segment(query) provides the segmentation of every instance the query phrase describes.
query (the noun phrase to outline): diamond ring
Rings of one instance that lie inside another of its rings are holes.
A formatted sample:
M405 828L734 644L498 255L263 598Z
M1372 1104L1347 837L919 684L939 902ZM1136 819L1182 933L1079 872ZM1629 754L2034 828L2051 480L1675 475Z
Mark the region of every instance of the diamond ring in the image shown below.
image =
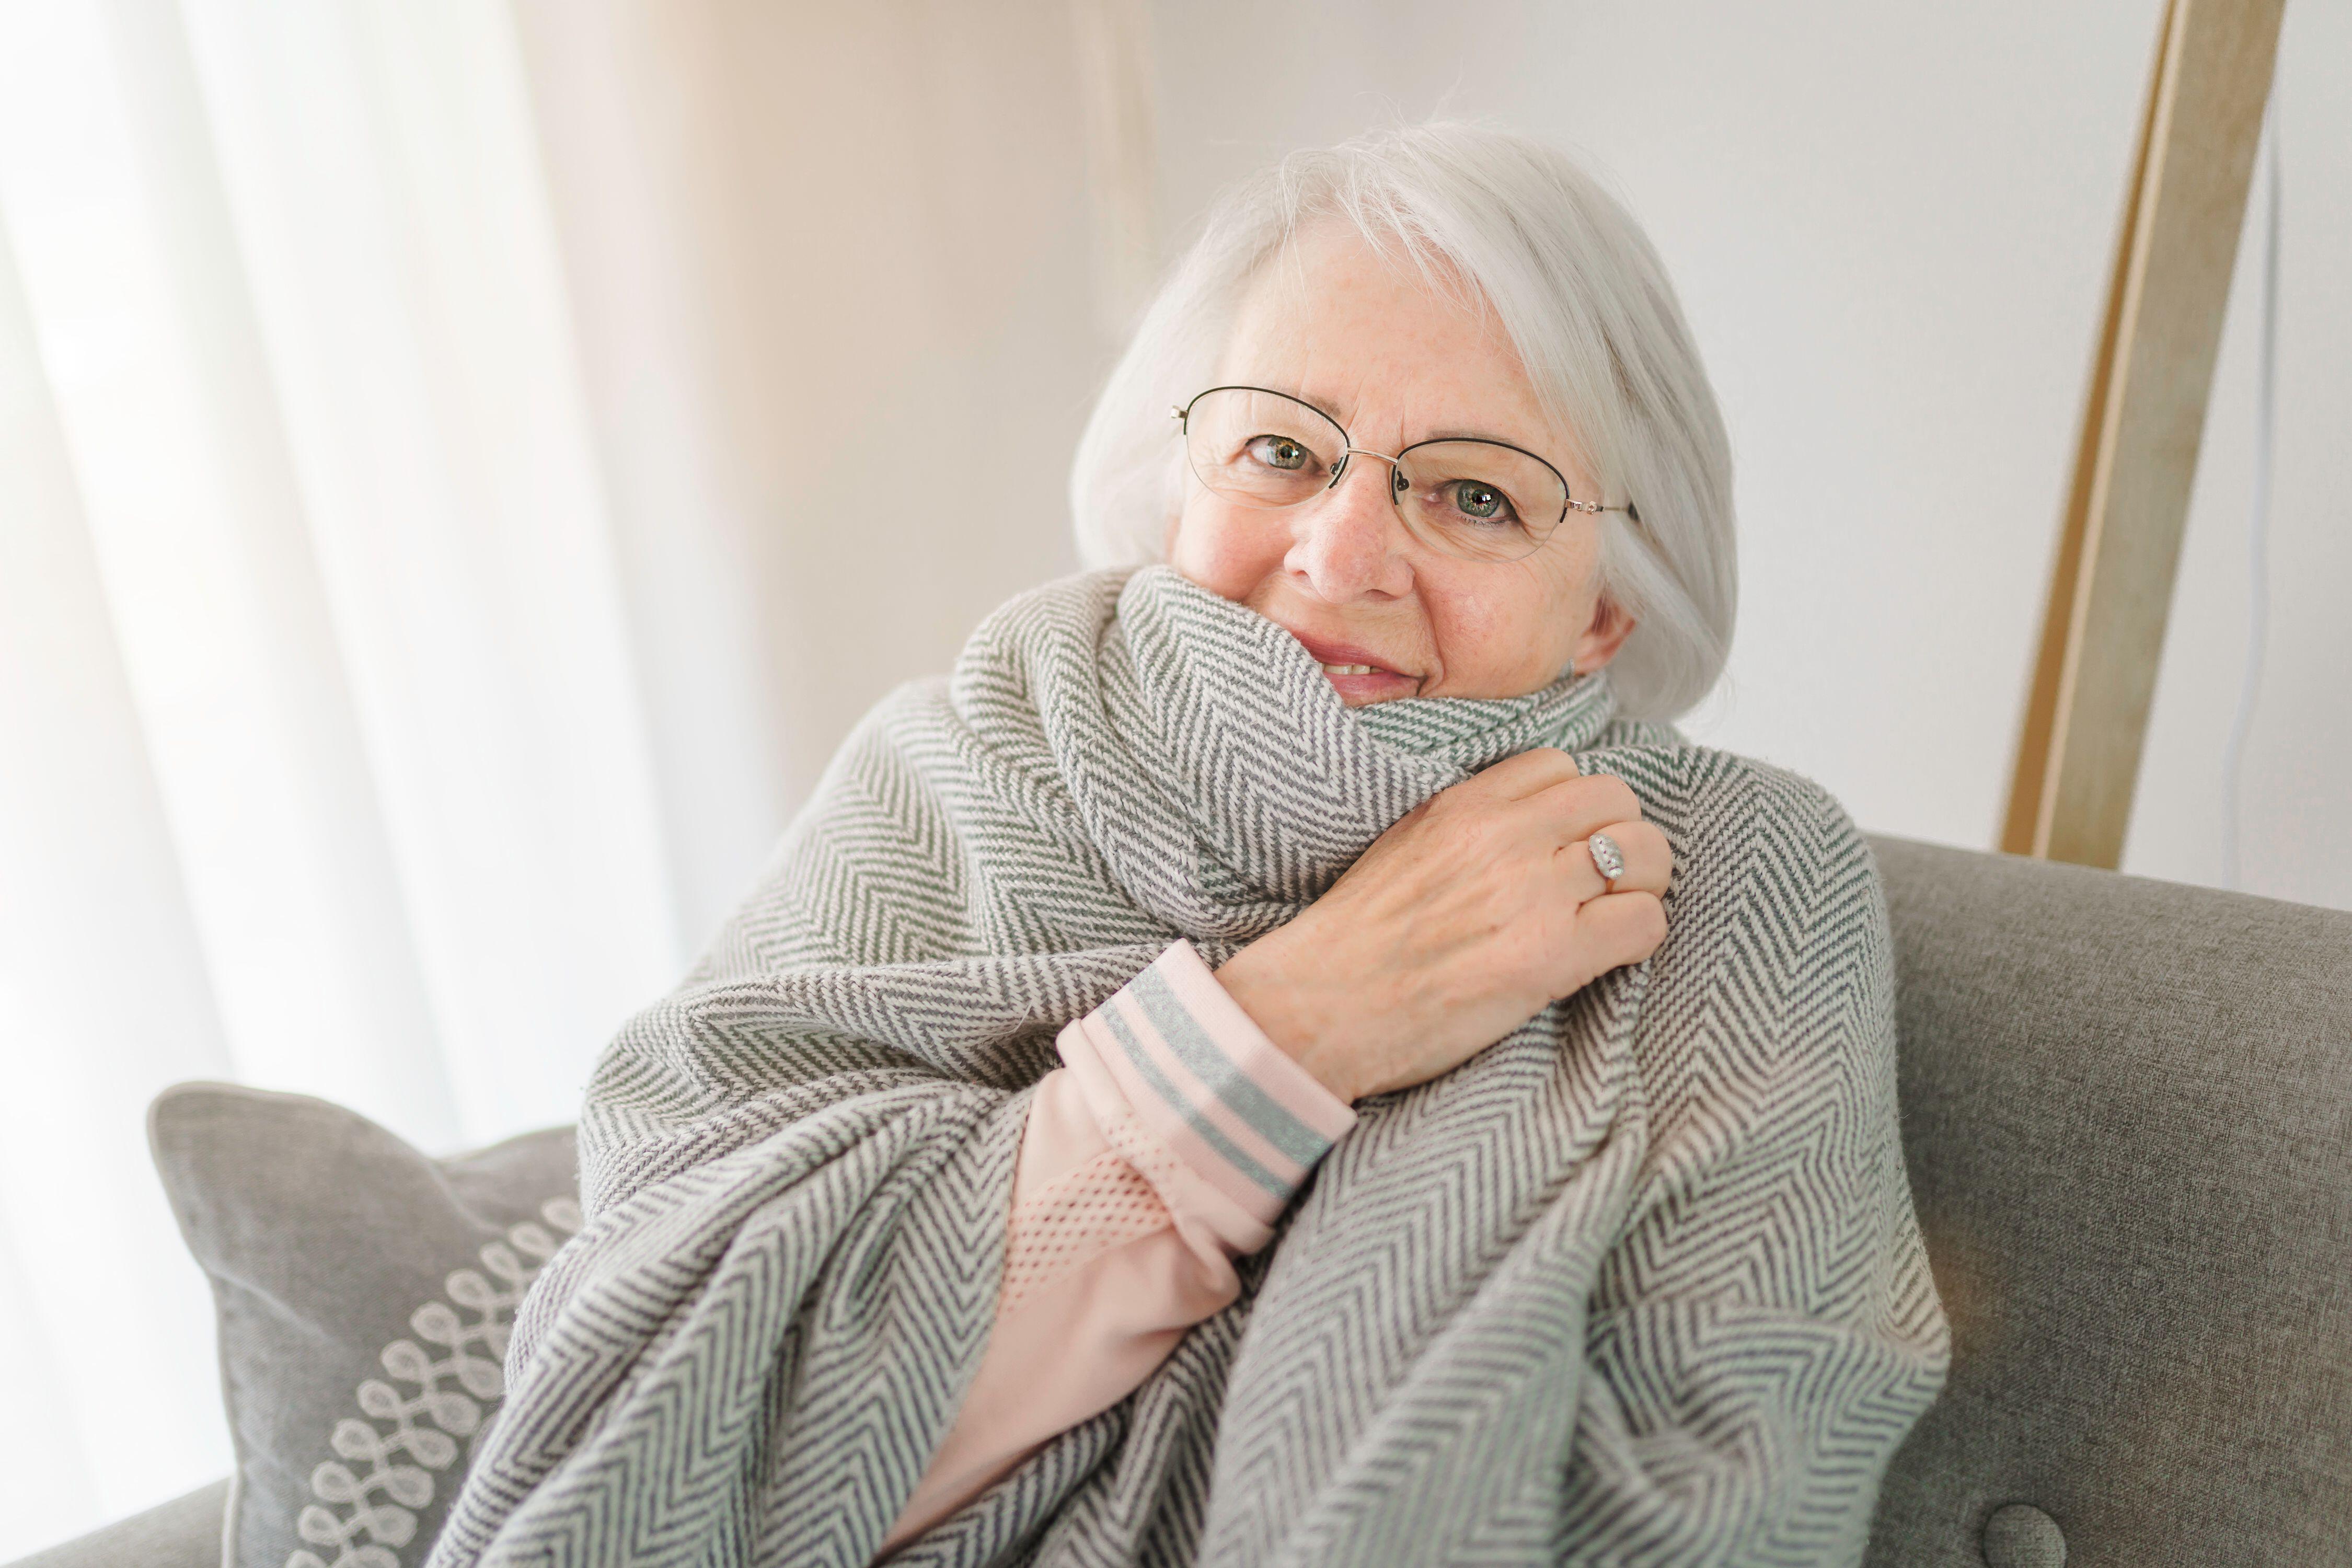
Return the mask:
M1588 838L1588 848L1594 864L1602 876L1608 891L1614 892L1614 880L1624 874L1625 868L1620 847L1611 837L1604 833L1595 832Z

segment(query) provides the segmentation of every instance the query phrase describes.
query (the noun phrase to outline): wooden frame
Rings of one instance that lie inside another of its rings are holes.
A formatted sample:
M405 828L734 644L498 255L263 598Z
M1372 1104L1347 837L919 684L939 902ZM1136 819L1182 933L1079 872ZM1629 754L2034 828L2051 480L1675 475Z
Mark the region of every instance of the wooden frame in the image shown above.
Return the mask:
M2019 744L2000 849L2114 868L2123 850L2261 121L2270 91L2284 0L2168 0L2137 147Z

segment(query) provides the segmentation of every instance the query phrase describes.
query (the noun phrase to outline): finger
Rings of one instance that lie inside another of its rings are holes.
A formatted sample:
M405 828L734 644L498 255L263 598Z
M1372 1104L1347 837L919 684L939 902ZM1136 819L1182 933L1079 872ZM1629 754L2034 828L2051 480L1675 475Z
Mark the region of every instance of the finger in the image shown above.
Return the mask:
M1538 747L1514 755L1480 771L1469 782L1505 799L1523 799L1580 776L1580 769L1572 755L1555 747Z
M1662 943L1667 931L1661 900L1647 891L1628 891L1605 895L1588 903L1580 910L1577 924L1581 971L1592 977L1649 958Z
M1528 797L1527 805L1541 814L1556 842L1566 844L1617 823L1641 820L1643 814L1638 797L1622 779L1608 773L1562 780Z
M1591 850L1591 836L1562 845L1555 853L1555 861L1569 879L1573 896L1585 902L1614 891L1638 890L1663 896L1668 889L1672 869L1672 849L1662 830L1653 824L1636 821L1612 823L1595 832L1604 832L1618 847L1625 870L1612 882L1603 876Z

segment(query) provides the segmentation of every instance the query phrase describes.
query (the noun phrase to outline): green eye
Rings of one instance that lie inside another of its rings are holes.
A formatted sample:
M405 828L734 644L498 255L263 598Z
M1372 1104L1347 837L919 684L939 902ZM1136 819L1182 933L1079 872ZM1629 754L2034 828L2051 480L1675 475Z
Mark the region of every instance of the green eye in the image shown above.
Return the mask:
M1476 521L1486 521L1507 517L1511 510L1509 500L1499 489L1475 481L1464 480L1455 483L1454 505L1464 516Z
M1247 447L1259 460L1273 468L1294 472L1304 468L1312 455L1300 442L1289 438L1268 436L1254 437Z

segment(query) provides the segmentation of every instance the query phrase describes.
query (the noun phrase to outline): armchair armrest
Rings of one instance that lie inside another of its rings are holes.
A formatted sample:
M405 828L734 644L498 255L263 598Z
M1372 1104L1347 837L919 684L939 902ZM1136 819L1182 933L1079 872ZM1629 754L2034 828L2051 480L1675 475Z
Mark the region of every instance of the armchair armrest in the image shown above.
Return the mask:
M188 1493L17 1562L9 1568L220 1568L223 1559L223 1523L230 1483L225 1477Z

